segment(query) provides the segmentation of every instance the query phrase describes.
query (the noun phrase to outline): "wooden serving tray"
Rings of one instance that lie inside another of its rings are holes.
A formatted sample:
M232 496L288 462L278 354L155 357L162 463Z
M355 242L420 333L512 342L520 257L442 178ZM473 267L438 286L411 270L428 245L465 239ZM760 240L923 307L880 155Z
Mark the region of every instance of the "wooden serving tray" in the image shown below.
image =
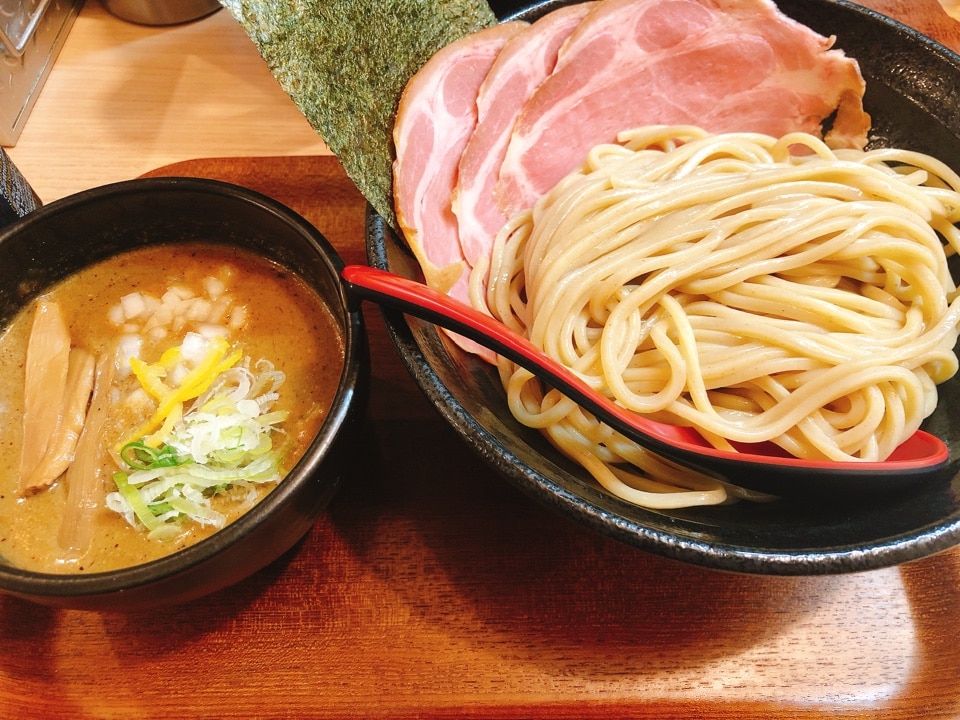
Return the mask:
M954 718L960 716L960 551L950 551L906 566L854 575L805 578L742 576L703 569L656 557L607 539L535 504L487 469L433 411L401 366L375 307L365 307L373 359L371 415L354 474L309 535L288 555L240 584L189 604L141 615L115 615L50 609L0 596L0 717L49 718L528 718L648 717L653 718ZM170 166L151 174L212 177L252 187L290 206L316 224L348 262L363 262L364 202L332 157L203 159Z

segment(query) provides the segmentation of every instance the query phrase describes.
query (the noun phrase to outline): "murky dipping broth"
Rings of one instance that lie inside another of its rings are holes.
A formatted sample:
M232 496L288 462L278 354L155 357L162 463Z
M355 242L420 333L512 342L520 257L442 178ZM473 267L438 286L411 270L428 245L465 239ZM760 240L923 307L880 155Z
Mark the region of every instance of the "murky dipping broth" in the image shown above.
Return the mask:
M199 243L149 247L125 253L80 271L61 282L20 312L0 336L0 412L5 430L0 443L0 557L22 569L54 573L91 573L132 566L170 554L210 535L244 513L278 484L270 479L270 457L280 478L290 471L315 436L336 393L344 356L343 338L334 319L318 295L288 270L245 250L219 245ZM98 358L117 352L116 377L109 394L97 463L99 499L95 510L77 510L65 531L71 471L56 477L48 487L21 488L26 352L39 301L52 301L60 308L72 349L81 348ZM151 532L125 502L113 474L120 472L131 480L170 465L202 474L198 457L219 468L241 455L243 469L260 462L257 480L219 483L199 491L190 486L171 502L158 502L150 513L156 526ZM183 387L197 387L210 385L195 398ZM85 530L75 528L77 511L85 518ZM203 516L200 521L182 511L184 505ZM249 398L242 399L248 381L255 386ZM246 455L239 449L245 441L250 446Z

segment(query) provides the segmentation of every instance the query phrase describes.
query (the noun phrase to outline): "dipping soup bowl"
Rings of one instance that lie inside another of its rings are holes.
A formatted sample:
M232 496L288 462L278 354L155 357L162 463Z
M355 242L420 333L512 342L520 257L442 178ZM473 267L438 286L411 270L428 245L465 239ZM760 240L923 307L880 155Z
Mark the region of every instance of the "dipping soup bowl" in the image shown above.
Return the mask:
M0 229L0 263L4 281L0 287L0 322L5 327L17 312L53 284L84 267L123 252L151 245L201 241L241 247L290 269L318 294L330 311L345 351L336 392L324 421L301 459L282 481L245 514L207 538L161 559L109 572L54 574L34 572L12 566L0 555L0 591L55 607L125 611L184 602L229 586L269 564L292 547L311 529L347 475L364 418L370 366L361 314L349 308L338 277L343 262L326 239L304 217L258 193L220 181L186 178L151 178L107 185L55 201Z

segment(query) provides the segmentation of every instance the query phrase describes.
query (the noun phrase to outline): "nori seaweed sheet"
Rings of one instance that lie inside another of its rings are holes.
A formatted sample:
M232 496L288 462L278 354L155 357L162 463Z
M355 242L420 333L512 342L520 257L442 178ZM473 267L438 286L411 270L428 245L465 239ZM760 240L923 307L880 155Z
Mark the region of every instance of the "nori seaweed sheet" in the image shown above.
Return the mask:
M393 123L400 96L407 81L437 50L464 35L495 23L497 18L485 0L220 0L252 39L276 79L338 159L359 190L378 213L396 230L392 195Z

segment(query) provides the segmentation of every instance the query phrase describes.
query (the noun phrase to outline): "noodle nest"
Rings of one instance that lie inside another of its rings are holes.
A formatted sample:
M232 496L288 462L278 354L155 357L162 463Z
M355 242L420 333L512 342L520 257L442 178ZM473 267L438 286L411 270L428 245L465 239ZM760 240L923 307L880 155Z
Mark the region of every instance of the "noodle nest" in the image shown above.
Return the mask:
M622 133L617 142L593 148L581 170L566 177L530 210L514 217L496 238L489 265L477 265L471 279L472 302L517 331L624 407L669 423L693 426L716 447L734 449L736 443L772 442L796 457L842 461L882 460L911 435L937 405L937 385L957 372L955 346L960 310L947 259L959 246L960 178L942 163L926 155L897 149L831 150L813 135L793 134L781 138L745 133L712 135L693 127L655 126ZM619 435L556 391L542 386L529 372L500 357L498 365L512 414L524 425L542 430L557 448L585 468L607 490L632 503L657 509L720 503L742 493L724 481L679 468Z

